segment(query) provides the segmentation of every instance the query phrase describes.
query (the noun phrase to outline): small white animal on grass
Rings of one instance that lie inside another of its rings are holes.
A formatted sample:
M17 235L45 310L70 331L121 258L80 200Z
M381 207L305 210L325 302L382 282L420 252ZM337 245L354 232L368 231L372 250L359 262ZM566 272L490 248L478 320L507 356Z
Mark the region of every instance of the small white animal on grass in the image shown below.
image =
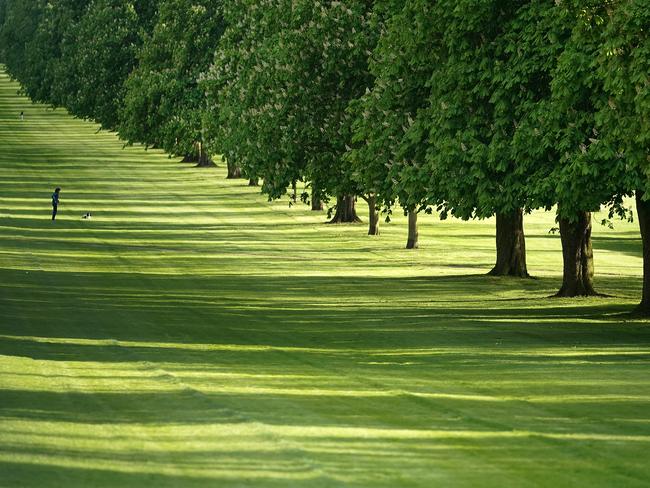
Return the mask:
M92 217L92 216L91 212L89 212L85 213L82 217L82 219L91 219Z

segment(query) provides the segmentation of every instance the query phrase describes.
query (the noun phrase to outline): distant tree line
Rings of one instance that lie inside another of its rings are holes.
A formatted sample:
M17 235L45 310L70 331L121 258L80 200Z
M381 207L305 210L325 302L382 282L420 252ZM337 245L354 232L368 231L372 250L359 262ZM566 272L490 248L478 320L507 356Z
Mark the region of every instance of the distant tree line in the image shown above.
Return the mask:
M225 156L230 177L246 176L272 199L288 194L297 201L297 181L310 190L299 197L318 211L331 200L332 222L358 222L355 205L359 197L369 205L369 234L379 234L379 216L399 209L409 216L408 247L417 247L417 215L422 212L469 219L496 216L497 254L492 274L527 277L523 216L534 209L556 209L563 252L563 282L557 296L595 295L590 214L605 205L611 217L631 215L623 201L634 194L643 244L644 284L640 312L650 315L650 185L650 6L646 0L258 0L0 0L0 60L33 100L67 108L75 116L95 120L130 143L140 142L209 167L213 153Z

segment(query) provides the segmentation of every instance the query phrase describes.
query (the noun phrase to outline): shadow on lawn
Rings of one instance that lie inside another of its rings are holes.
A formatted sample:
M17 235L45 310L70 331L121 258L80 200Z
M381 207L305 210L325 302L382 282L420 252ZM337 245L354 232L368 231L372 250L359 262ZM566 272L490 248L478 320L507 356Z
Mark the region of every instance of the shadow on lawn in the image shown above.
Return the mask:
M15 480L22 486L42 486L37 483L63 479L66 486L101 487L127 486L184 487L222 486L309 487L358 486L395 487L395 473L403 473L399 478L412 477L420 481L438 478L447 470L447 479L462 479L476 483L493 471L492 463L525 462L525 458L531 451L524 441L515 442L496 439L474 440L471 444L463 439L449 439L435 443L410 439L402 440L344 438L322 435L306 451L291 438L271 449L249 448L224 451L220 448L177 452L172 460L169 454L152 451L119 454L112 450L105 451L37 448L24 451L25 455L35 455L51 459L51 465L0 462L0 470L8 475L4 482ZM549 453L546 458L549 462L561 461L548 446L535 445L537 452ZM465 460L472 459L471 468L462 467L454 457L459 452L464 452ZM24 480L37 479L33 485L26 485ZM436 466L443 472L432 473L431 469ZM113 469L92 467L116 465ZM220 442L227 443L228 439L218 438ZM489 460L481 458L489 453ZM580 446L574 446L579 453Z
M630 307L618 299L544 300L556 279L513 280L476 276L390 278L217 276L210 277L92 273L4 272L7 279L0 287L4 305L0 329L0 354L17 361L17 366L3 374L4 389L0 390L0 420L63 426L64 433L24 430L13 424L1 448L5 468L16 481L62 479L67 486L183 486L238 483L243 479L266 486L329 486L340 483L330 475L344 471L362 486L382 486L374 479L379 469L426 479L432 465L476 458L475 484L495 465L526 462L532 450L549 461L565 462L568 451L580 459L597 457L609 441L535 436L482 438L484 432L618 433L617 455L628 458L645 445L649 422L623 424L615 418L644 418L650 399L645 372L650 356L650 330L641 322L622 323L617 316ZM634 296L639 285L628 280L604 279L602 285ZM116 438L95 438L95 425L110 425L120 433ZM45 369L18 369L23 359L53 362ZM127 429L158 428L143 448L138 434ZM448 437L417 439L434 426ZM107 448L120 440L137 447ZM99 448L69 447L97 441ZM168 464L186 473L166 472ZM363 435L343 431L347 428L360 429ZM248 438L246 450L237 446ZM459 429L469 436L450 434ZM197 441L200 447L182 447ZM558 442L571 444L558 450Z
M6 400L0 410L3 420L19 419L58 427L35 431L10 428L11 439L29 438L29 443L4 439L0 452L3 458L30 458L30 464L4 461L0 465L5 473L4 482L32 480L47 484L60 478L68 486L190 486L219 482L219 486L241 485L242 479L257 486L335 486L382 486L381 473L405 473L420 480L427 479L435 467L456 472L454 479L468 474L457 461L472 464L470 485L480 485L480 477L489 475L496 463L504 468L526 464L531 455L542 455L547 463L561 464L573 457L597 463L599 458L626 462L628 478L644 472L642 451L650 445L650 432L645 424L623 426L602 416L603 411L616 410L616 416L633 418L646 409L649 400L618 402L605 395L582 402L561 400L539 407L523 401L481 402L462 400L427 400L407 395L371 401L334 396L239 395L176 393L71 393L0 391L0 396ZM93 426L111 424L111 430L97 432ZM346 476L349 482L337 482L334 477ZM605 467L603 475L613 476Z
M196 342L192 338L204 338L210 343L227 343L308 346L317 341L333 344L339 341L369 345L386 343L398 347L425 344L432 345L466 343L478 346L497 337L510 336L515 341L527 336L536 337L540 344L563 344L575 337L578 342L594 340L606 342L637 333L646 338L644 321L627 321L624 313L632 309L641 284L628 279L604 278L598 281L599 289L628 298L559 300L545 299L555 288L557 279L517 280L479 275L394 278L359 278L328 276L283 277L247 275L202 276L113 273L24 272L4 270L5 283L0 283L0 293L3 298L3 316L0 320L0 334L21 336L62 337L167 342ZM23 322L29 327L16 327Z
M159 487L254 486L285 488L289 487L340 486L334 480L316 472L311 474L308 468L298 469L285 466L287 460L275 461L273 457L280 457L282 453L275 456L264 453L247 452L239 455L240 461L220 461L215 452L206 452L193 455L193 459L179 464L180 468L200 473L193 476L173 473L163 474L169 467L169 463L150 463L150 454L134 458L131 454L131 460L119 469L82 467L90 459L91 465L98 461L94 453L82 452L78 454L63 452L66 460L77 460L79 467L39 464L0 462L0 472L4 473L4 480L8 486L39 487L51 485L54 480L58 480L67 487L111 487L141 487L146 486ZM107 451L105 463L111 465L111 453ZM31 485L25 482L31 479L35 480ZM179 466L176 461L173 466ZM247 484L242 484L243 479Z

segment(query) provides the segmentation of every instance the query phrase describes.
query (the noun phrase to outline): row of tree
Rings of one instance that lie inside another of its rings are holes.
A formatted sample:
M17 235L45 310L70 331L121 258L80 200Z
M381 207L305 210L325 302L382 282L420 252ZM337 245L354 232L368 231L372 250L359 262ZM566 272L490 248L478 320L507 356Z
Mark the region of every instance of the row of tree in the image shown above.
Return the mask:
M210 166L210 154L224 154L231 177L242 173L253 182L262 179L262 192L278 199L301 180L311 191L301 196L316 209L335 197L333 222L356 222L355 203L359 197L368 203L370 213L369 234L379 233L379 212L399 208L409 215L408 247L417 247L417 214L424 212L469 219L497 216L497 259L492 274L527 277L523 216L534 208L556 209L563 250L564 274L559 296L594 295L590 213L607 205L612 215L629 216L623 200L634 193L644 249L644 289L640 311L650 314L650 205L646 199L650 159L650 7L645 0L228 0L0 0L0 57L31 99L65 107L76 116L94 119L129 142L140 142Z

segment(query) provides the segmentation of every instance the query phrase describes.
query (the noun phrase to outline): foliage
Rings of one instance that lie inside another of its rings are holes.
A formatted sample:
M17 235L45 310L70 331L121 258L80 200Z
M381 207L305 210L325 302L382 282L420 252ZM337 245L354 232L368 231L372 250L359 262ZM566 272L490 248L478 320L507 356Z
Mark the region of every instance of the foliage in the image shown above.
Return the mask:
M290 2L274 1L257 2L250 0L235 0L224 5L224 18L227 27L217 47L213 63L202 79L202 85L206 92L207 100L205 123L208 130L208 144L212 151L223 154L228 161L241 167L250 178L257 178L260 173L258 169L264 162L260 141L264 135L263 128L270 132L277 126L273 124L263 127L256 116L261 105L262 87L270 83L264 79L278 64L263 59L266 50L273 46L273 40L286 25L286 13L290 11ZM279 143L274 147L278 152L283 150Z
M374 16L375 28L382 35L370 57L370 71L374 78L373 86L361 97L351 103L350 111L355 117L353 143L346 156L354 171L354 179L358 181L365 192L375 194L379 204L389 209L397 201L405 209L415 209L422 201L421 186L407 184L418 173L424 160L426 138L404 137L417 119L419 111L428 106L428 83L433 67L438 61L438 51L430 49L428 34L433 12L429 2L410 1L404 4L386 5L388 12Z
M405 210L437 209L444 218L448 213L465 219L556 206L563 219L609 204L612 213L624 214L623 197L647 186L649 101L647 77L650 56L647 35L648 7L642 0L474 1L378 0L374 1L236 0L223 4L215 0L69 0L24 2L1 0L0 7L2 54L9 70L33 99L67 107L76 115L97 119L106 127L115 127L120 115L120 134L130 142L139 141L179 154L189 154L206 133L211 150L242 166L249 178L263 177L263 191L275 199L299 179L315 187L316 196L373 194L386 209L398 204Z
M650 23L650 9L644 0L627 0L614 3L616 8L610 8L603 12L599 45L596 54L597 64L596 69L599 76L603 81L603 89L606 97L595 116L602 140L601 146L619 158L619 174L627 191L639 189L647 193L650 188L650 84L648 76L650 72L650 38L648 30Z
M602 16L608 7L604 3L595 2L591 5L575 2L564 2L554 7L552 15L559 28L548 33L563 32L556 59L548 85L550 89L548 96L531 108L528 116L522 121L515 136L518 153L522 159L528 158L535 163L535 171L529 188L534 194L537 205L549 208L557 203L559 217L573 219L577 212L598 210L603 203L619 207L625 194L629 193L631 181L637 178L626 170L625 159L601 138L609 129L600 125L596 114L609 104L599 69L598 52L603 41Z
M197 0L190 2L183 0L164 0L160 2L153 31L145 37L142 48L137 55L137 66L126 82L126 95L120 116L119 134L129 142L142 142L160 147L173 154L195 154L195 143L202 140L202 114L205 103L204 94L198 83L199 75L208 68L212 60L212 54L224 29L220 0Z
M54 89L57 100L75 115L96 120L106 128L116 128L118 120L117 114L124 97L124 82L134 66L136 52L140 43L142 22L132 2L127 0L93 0L83 15L71 30L63 38L61 59L57 67L56 83Z
M45 0L37 0L29 2L21 0L3 0L3 14L0 25L0 56L9 74L14 78L20 81L24 90L31 77L35 75L30 64L25 62L29 53L28 48L37 30L42 17L45 11Z
M638 173L630 170L630 134L634 134L636 161L646 160L643 143L636 134L645 134L638 95L643 93L648 56L637 50L647 9L637 2L595 2L589 7L582 2L486 1L482 2L454 1L427 2L411 0L393 17L372 56L371 70L377 78L371 91L352 106L357 117L355 147L347 154L363 187L378 193L383 205L391 206L396 200L405 208L435 206L443 217L450 213L462 218L489 217L495 213L559 205L561 215L570 218L578 211L597 210L604 202L621 211L622 197L638 185ZM627 52L635 54L634 80L609 79L624 76L625 70L607 65L621 60L611 42L627 42ZM627 123L617 124L614 98L627 96ZM616 22L625 25L627 38L615 37L611 31ZM627 136L629 142L624 158L621 139ZM633 49L631 35L637 43Z
M74 29L77 22L89 4L91 0L60 0L55 2L46 2L43 15L39 19L38 26L32 38L27 41L25 57L21 62L26 66L27 76L20 80L25 90L32 100L49 103L55 106L64 106L67 93L62 90L58 89L58 83L64 80L67 75L61 68L62 45L65 37L74 35Z
M351 168L342 158L351 139L351 117L346 111L348 104L363 94L370 81L367 65L367 54L370 38L368 30L371 7L368 3L354 0L340 2L286 1L278 0L262 2L232 2L227 10L228 28L206 81L212 107L217 107L219 125L213 132L213 139L228 158L235 158L248 174L264 178L263 190L273 198L281 196L291 182L300 179L313 182L322 194L356 194L359 190L353 179Z

